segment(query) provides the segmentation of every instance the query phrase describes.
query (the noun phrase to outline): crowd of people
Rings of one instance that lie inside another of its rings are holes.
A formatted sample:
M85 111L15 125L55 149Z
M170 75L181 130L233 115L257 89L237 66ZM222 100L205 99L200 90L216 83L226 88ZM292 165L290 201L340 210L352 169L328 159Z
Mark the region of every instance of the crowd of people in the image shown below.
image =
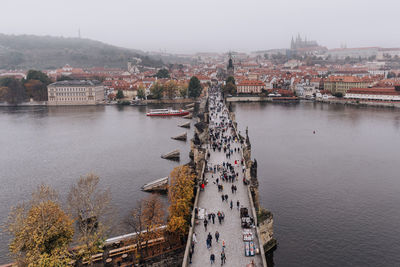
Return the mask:
M240 177L239 172L245 172L244 162L241 153L241 143L230 119L228 110L224 104L220 93L217 88L209 91L209 142L207 147L209 151L223 153L223 162L210 161L211 163L207 163L206 170L210 175L208 175L210 181L205 178L201 185L201 190L207 190L207 186L215 186L218 190L217 192L221 194L222 205L227 205L232 211L235 205L237 210L240 210L240 200L235 198L238 190L237 183ZM211 223L216 225L216 218L218 219L219 227L223 227L226 214L218 209L211 212L205 211L203 220L204 230L207 234L205 241L205 246L210 252L209 259L212 266L216 261L215 250L212 250L214 236L215 240L214 247L215 245L220 256L220 262L221 266L227 263L226 249L228 249L227 245L225 241L216 230L214 234L207 229ZM193 233L192 241L192 245L189 252L189 260L192 264L192 256L194 252L195 246L198 243L196 233ZM210 160L210 153L207 153L207 160ZM223 190L230 187L230 193ZM232 215L228 213L228 216L239 216L239 214ZM245 183L245 178L243 178L243 182Z

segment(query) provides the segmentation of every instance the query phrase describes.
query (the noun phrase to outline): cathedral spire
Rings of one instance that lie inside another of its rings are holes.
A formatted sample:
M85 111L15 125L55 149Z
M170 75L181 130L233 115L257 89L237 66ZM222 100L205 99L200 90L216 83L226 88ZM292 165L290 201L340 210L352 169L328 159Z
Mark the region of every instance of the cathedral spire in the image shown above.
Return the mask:
M295 45L293 36L292 35L291 42L291 48L292 50L295 49Z

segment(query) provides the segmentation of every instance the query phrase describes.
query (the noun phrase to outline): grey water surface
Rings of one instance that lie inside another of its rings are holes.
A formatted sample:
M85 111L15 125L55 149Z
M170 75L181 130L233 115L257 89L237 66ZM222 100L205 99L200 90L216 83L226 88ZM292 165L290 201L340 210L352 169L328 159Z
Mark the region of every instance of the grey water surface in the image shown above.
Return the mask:
M247 125L252 146L252 156L257 159L260 196L261 204L273 212L275 235L280 244L273 255L274 266L400 266L400 110L380 108L361 108L349 106L303 102L298 104L285 105L281 104L239 103L233 105L239 127L244 135Z
M110 188L112 196L113 224L112 234L123 234L129 232L122 222L138 201L147 194L140 190L142 185L155 179L167 176L180 163L159 158L161 154L177 149L181 149L181 163L189 162L189 141L185 142L172 140L172 136L188 131L188 138L193 137L193 131L176 126L189 120L175 117L146 117L146 107L120 106L83 106L81 107L36 107L0 108L0 222L3 223L7 218L10 207L30 197L32 191L41 183L46 183L58 190L60 197L64 201L70 187L80 176L91 172L101 176L101 188ZM9 262L7 245L10 237L1 229L0 242L0 264ZM151 106L151 108L160 108L160 106Z

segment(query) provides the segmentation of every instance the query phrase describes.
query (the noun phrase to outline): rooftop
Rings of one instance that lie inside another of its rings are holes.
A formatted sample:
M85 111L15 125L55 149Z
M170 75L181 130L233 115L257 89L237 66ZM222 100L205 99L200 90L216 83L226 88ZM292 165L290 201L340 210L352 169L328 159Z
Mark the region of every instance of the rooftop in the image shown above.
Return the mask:
M95 80L66 80L64 81L60 81L50 84L52 86L92 86L99 85L100 83L99 81Z

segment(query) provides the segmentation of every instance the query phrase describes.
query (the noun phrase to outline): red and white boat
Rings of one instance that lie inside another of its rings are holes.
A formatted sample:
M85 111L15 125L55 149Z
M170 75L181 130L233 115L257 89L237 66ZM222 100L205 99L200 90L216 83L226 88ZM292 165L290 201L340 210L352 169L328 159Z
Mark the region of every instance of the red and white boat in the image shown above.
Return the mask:
M180 109L181 110L165 109L151 109L150 111L145 114L148 116L184 116L189 114L189 111L184 110Z

